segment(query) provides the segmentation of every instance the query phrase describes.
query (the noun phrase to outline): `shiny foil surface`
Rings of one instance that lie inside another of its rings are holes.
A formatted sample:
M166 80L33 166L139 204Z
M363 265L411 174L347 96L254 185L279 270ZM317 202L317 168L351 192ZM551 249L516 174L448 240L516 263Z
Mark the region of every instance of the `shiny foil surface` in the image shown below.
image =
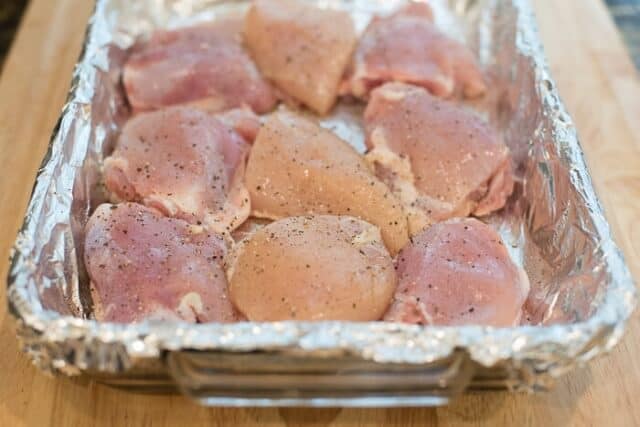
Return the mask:
M9 302L23 347L40 368L54 372L95 375L106 381L122 379L135 372L138 379L169 375L184 389L189 386L171 357L187 350L207 351L229 360L256 351L299 360L330 358L339 366L342 360L358 359L384 368L395 364L427 367L456 355L464 358L471 370L450 367L462 380L456 392L466 387L495 385L486 378L499 378L498 384L531 390L550 385L552 379L577 365L611 349L619 341L636 301L635 286L609 228L593 188L572 123L562 104L544 59L531 7L526 0L463 0L435 1L436 23L453 37L464 40L477 54L489 80L489 94L474 103L502 133L513 154L518 177L517 187L505 210L486 219L500 231L516 262L524 267L532 281L522 326L500 329L475 326L455 327L424 327L391 323L303 322L204 324L150 321L128 325L92 321L88 283L82 262L83 227L92 211L105 197L101 181L101 164L129 113L119 78L128 47L157 28L174 28L242 12L247 1L213 0L98 0L89 25L82 56L74 72L70 93L35 184L24 225L16 241L9 278ZM349 10L360 32L374 13L387 13L403 2L399 0L312 0L320 6ZM354 107L342 106L321 122L362 151L362 133ZM412 404L407 399L390 397L383 405ZM287 403L317 405L319 401L301 400ZM257 404L284 403L268 397ZM225 400L226 404L245 404L244 400Z

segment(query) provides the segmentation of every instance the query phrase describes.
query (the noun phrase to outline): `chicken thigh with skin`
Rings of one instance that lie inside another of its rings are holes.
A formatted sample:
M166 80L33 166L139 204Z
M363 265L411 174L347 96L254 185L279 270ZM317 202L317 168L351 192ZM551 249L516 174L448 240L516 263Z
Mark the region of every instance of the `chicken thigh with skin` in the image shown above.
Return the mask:
M529 291L529 283L526 273L512 261L499 235L490 227L476 219L464 218L435 224L412 238L412 242L401 251L396 260L398 283L393 302L384 319L390 321L434 325L479 325L508 327L517 325L520 320L523 305Z
M442 33L433 22L432 10L426 3L411 3L388 17L377 17L372 20L361 38L345 80L341 88L341 93L353 95L360 98L367 98L372 89L386 82L394 81L415 84L425 88L438 97L448 97L460 90L466 97L475 97L483 94L487 90L482 74L471 52L463 45Z
M308 320L329 320L366 321L379 320L387 309L396 285L396 275L391 258L383 243L378 228L362 220L346 216L319 215L304 217L291 217L276 221L254 232L234 249L228 272L231 298L236 307L251 321Z
M244 33L246 45L263 74L270 79L287 95L309 107L317 113L324 114L330 110L336 99L339 85L357 41L354 27L348 12L319 8L301 0L255 0L245 18Z
M123 129L113 154L104 161L105 184L115 200L136 201L157 209L168 216L180 218L194 224L202 224L212 230L220 233L230 231L241 224L250 214L250 203L248 193L243 183L246 158L250 145L234 130L215 117L199 110L188 107L172 107L159 111L139 114L131 119ZM224 120L232 120L228 115Z
M251 150L246 171L246 182L250 195L254 216L275 219L296 215L317 214L349 215L361 218L379 227L383 238L391 253L395 254L408 240L406 217L400 203L385 184L375 176L363 158L353 148L330 131L322 128L313 121L292 112L279 112L272 115L260 130Z
M277 101L275 93L269 84L260 74L249 56L243 49L241 33L242 21L239 19L218 20L211 24L169 31L158 31L151 36L150 40L134 47L133 52L124 67L123 80L128 99L133 108L138 111L151 110L178 104L195 104L201 108L214 112L232 108L246 106L258 113L265 113L274 108Z
M475 113L451 102L434 97L422 88L399 83L389 83L375 90L364 114L367 145L369 149L367 157L375 166L378 174L394 191L402 201L408 216L410 233L415 234L431 223L449 218L471 215L482 216L502 208L513 189L510 151L493 128Z
M101 204L91 217L85 229L85 264L90 278L95 317L99 320L122 323L137 322L150 318L179 319L191 322L230 322L239 320L239 316L230 303L222 260L226 250L225 241L220 235L214 234L181 220L163 217L156 211L134 203L126 203L118 205Z

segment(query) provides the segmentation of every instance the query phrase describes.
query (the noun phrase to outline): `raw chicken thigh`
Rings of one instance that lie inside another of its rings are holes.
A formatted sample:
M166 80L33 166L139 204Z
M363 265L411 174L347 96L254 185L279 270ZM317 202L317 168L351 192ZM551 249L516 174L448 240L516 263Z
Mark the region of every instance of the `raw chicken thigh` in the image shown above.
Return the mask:
M148 318L171 319L180 319L192 322L230 322L239 320L239 315L232 306L228 297L226 276L222 268L222 259L226 250L225 243L222 237L180 220L163 217L156 211L134 203L126 203L118 205L103 204L98 207L86 225L85 250L85 264L90 278L95 317L99 320L124 323L141 321Z
M483 216L503 207L513 188L513 180L509 150L498 135L486 121L476 114L451 102L434 97L422 88L400 83L389 83L373 91L371 98L364 115L369 152L366 158L376 165L377 173L396 193L403 203L408 216L410 233L415 234L431 223L453 217L472 215Z
M338 320L367 321L380 319L390 303L396 284L396 275L391 257L382 242L379 229L368 223L349 216L321 216L291 217L274 222L258 230L246 239L235 249L229 272L230 294L235 306L251 321L308 320Z
M348 12L318 8L304 1L298 0L255 0L246 16L244 28L245 43L263 74L274 82L285 94L302 103L321 114L325 114L330 110L336 99L339 85L357 41L354 27Z
M220 233L230 231L241 224L250 214L249 196L243 181L245 162L250 146L241 136L214 116L193 108L180 106L137 115L126 124L119 138L114 153L104 161L105 184L115 200L136 201L157 209L166 215L183 219L193 224L203 224L209 229Z
M401 249L408 239L406 218L400 203L385 184L376 178L366 162L353 148L330 131L322 128L311 120L290 112L279 112L272 115L260 130L252 148L247 165L246 182L250 195L254 216L275 219L290 216L312 214L350 215L361 218L379 227L386 244L392 254Z
M384 319L390 321L434 325L466 325L473 324L504 327L517 325L529 290L529 282L525 272L514 264L498 234L491 228L478 220L469 218L452 220L434 225L414 237L411 243L400 252L397 259L398 286L391 306Z
M241 32L242 24L240 20L221 20L211 24L171 31L159 31L153 34L149 41L135 47L124 68L123 79L129 102L135 110L150 110L178 104L194 104L213 112L237 107L246 106L258 113L264 113L271 110L275 105L277 100L274 92L268 83L260 74L248 54L243 50Z
M414 84L424 87L436 96L449 97L457 90L462 91L465 96L474 97L483 94L486 89L482 74L471 52L463 45L440 32L434 23L431 9L426 3L411 3L390 16L374 18L361 38L343 86L340 92L362 98L366 98L372 89L386 82L394 81Z

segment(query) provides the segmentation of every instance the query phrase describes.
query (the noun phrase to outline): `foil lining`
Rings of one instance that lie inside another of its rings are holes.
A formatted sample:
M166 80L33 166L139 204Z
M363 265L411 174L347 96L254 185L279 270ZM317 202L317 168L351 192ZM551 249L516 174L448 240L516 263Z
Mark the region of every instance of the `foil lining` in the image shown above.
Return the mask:
M309 356L356 357L381 363L430 364L463 350L478 367L507 369L515 379L507 384L532 390L577 365L611 349L619 340L636 302L635 285L614 241L591 182L573 124L561 102L543 56L531 8L526 0L453 0L436 2L436 22L454 37L465 39L480 59L491 81L491 94L476 105L501 130L514 155L520 182L505 211L489 219L511 247L512 255L529 273L532 285L523 326L501 329L481 327L423 327L390 323L299 322L215 324L168 323L149 321L133 325L103 324L91 319L91 306L82 259L82 230L92 209L104 198L100 182L100 167L128 113L120 85L120 71L130 45L156 28L173 28L239 12L247 2L216 0L98 0L89 24L83 52L74 72L70 93L37 178L24 223L16 241L9 278L9 302L24 349L43 370L68 374L97 373L115 378L159 360L163 354L187 349L226 352L268 351ZM385 13L395 8L401 0L312 0L321 6L348 9L361 31L373 13ZM357 146L361 135L349 111L340 108L336 114L323 122Z

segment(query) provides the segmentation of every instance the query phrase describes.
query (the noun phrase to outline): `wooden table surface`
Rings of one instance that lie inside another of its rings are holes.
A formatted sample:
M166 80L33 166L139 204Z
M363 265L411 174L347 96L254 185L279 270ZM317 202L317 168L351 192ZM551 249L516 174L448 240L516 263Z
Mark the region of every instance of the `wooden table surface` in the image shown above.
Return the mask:
M637 402L640 386L640 330L638 315L633 317L623 342L609 355L563 378L552 392L538 395L512 394L501 392L466 395L448 407L417 409L205 409L179 396L148 396L119 391L97 384L65 378L50 378L36 370L19 350L14 334L13 325L3 302L0 306L0 426L43 425L230 425L234 426L255 425L292 426L306 424L321 426L399 425L412 426L540 425L545 426L572 425L617 426L640 425L640 406ZM640 278L640 82L618 34L601 0L535 0L542 35L553 73L567 106L577 125L594 180L617 239L636 278ZM0 277L5 278L7 269L6 256L21 222L34 177L66 94L72 69L78 54L92 2L85 0L32 0L3 71L0 82L0 251L4 259L0 267ZM4 301L4 287L0 285L0 300Z

